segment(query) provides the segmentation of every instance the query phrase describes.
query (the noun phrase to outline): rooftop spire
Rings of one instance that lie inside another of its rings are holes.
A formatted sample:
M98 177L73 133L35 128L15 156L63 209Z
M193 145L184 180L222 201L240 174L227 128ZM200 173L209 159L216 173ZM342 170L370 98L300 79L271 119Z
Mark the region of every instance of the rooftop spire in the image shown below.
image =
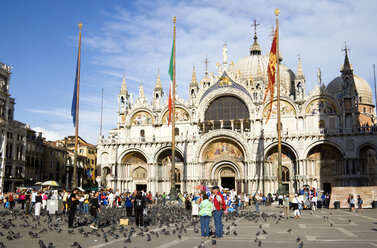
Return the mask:
M297 79L305 79L305 78L302 66L301 61L300 55L298 55L298 66L296 76Z
M123 73L123 78L121 87L120 94L127 94L127 87L125 77L125 73Z
M160 76L160 71L158 68L158 72L155 86L155 91L162 90L162 86Z
M250 48L250 55L260 55L261 53L261 49L257 41L257 34L256 29L257 31L257 26L261 25L257 23L255 19L254 18L254 23L250 26L254 27L254 42Z
M197 85L197 79L195 69L195 65L193 65L193 69L192 78L191 80L190 87L192 86L197 87L198 83Z
M205 65L205 74L207 77L208 73L208 67L209 61L207 55L206 55L204 63Z
M343 66L341 72L343 73L352 72L353 70L351 65L349 61L348 54L348 53L350 50L350 49L347 45L345 41L344 45L345 44L343 49L341 50L345 53L345 57Z

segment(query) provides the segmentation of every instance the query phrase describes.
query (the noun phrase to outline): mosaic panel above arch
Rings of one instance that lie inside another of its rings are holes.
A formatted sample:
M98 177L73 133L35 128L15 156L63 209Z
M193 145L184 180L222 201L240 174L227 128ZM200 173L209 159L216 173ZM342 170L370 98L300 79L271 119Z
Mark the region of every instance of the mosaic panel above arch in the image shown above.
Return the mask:
M145 125L152 124L153 120L151 115L148 112L144 111L139 111L132 116L131 121L131 125Z
M282 100L280 102L280 109L281 115L282 117L287 116L291 116L296 114L296 112L294 106L290 103L286 101ZM275 118L277 115L277 101L273 101L272 106L271 114L271 118ZM263 117L266 118L267 118L269 111L270 107L270 103L268 104L267 104L263 111Z
M143 168L143 167L139 167L135 169L132 174L134 180L140 180L147 179L147 173L146 169Z
M316 99L309 103L307 107L306 106L305 114L308 115L330 114L334 114L338 111L337 110L336 106L331 100L322 98L320 99Z
M175 110L175 121L178 122L185 121L189 121L189 115L187 111L182 108L177 107ZM169 111L166 111L163 117L162 122L164 124L168 123L168 119Z
M238 160L243 160L244 156L242 150L236 145L228 141L224 140L225 141L216 141L211 143L204 149L203 154L203 159L207 161L219 160L221 158L230 158L228 157Z

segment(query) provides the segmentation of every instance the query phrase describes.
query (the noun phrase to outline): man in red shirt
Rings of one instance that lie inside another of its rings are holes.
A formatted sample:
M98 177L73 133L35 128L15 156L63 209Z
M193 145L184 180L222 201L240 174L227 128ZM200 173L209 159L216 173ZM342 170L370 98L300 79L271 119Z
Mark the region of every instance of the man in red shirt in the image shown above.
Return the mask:
M219 238L223 237L223 225L222 221L223 211L226 210L226 206L225 201L223 195L219 192L219 188L218 186L214 186L212 189L212 190L214 194L214 212L213 212L215 228L215 236L212 237L215 238Z

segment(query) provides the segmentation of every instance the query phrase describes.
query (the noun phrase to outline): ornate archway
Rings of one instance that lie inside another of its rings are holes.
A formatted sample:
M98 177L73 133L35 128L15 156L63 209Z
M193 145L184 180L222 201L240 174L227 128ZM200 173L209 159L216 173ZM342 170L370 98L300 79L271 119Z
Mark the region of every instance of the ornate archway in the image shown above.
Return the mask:
M366 143L358 149L358 153L360 160L359 166L360 164L360 166L357 171L358 174L363 175L368 177L368 182L364 181L363 184L367 183L367 185L377 185L377 159L376 157L377 153L375 148L373 145Z
M297 184L295 180L295 175L297 175L297 161L296 153L292 148L285 144L282 144L282 182L286 192L295 192L297 189ZM265 161L263 167L264 189L264 193L275 193L278 188L278 156L277 145L275 144L274 146L270 147L267 151L265 155Z
M172 152L171 147L165 147L159 151L156 155L157 169L156 167L157 189L158 192L170 192L171 172L171 164L172 160L171 153ZM175 185L178 192L183 188L182 183L183 183L181 171L182 173L184 170L184 158L181 152L176 149L175 152L175 179L176 183Z
M211 173L211 178L215 181L217 185L221 186L226 189L231 190L241 191L240 178L241 180L240 171L238 167L234 162L228 161L221 161L213 166Z
M146 191L148 182L148 170L147 159L143 153L137 150L133 150L128 152L122 157L117 169L118 187L123 190L127 190L131 191L136 189L137 190L142 190Z
M200 155L200 160L204 167L204 181L208 184L221 186L225 188L234 189L238 192L241 192L245 190L244 179L244 172L243 170L245 158L244 152L241 146L233 140L226 137L219 137L208 142L202 147Z
M318 144L310 149L307 155L307 162L309 165L306 170L310 169L305 173L314 176L319 175L319 183L318 187L326 192L330 193L333 186L340 186L337 182L338 177L345 172L343 156L341 152L335 146L328 144Z

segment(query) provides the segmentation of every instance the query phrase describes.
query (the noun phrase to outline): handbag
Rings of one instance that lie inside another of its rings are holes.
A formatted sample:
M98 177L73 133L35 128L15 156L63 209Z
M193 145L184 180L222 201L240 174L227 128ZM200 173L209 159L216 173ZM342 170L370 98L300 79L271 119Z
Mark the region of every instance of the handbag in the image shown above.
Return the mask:
M298 209L301 210L302 210L302 204L300 202L298 205Z

